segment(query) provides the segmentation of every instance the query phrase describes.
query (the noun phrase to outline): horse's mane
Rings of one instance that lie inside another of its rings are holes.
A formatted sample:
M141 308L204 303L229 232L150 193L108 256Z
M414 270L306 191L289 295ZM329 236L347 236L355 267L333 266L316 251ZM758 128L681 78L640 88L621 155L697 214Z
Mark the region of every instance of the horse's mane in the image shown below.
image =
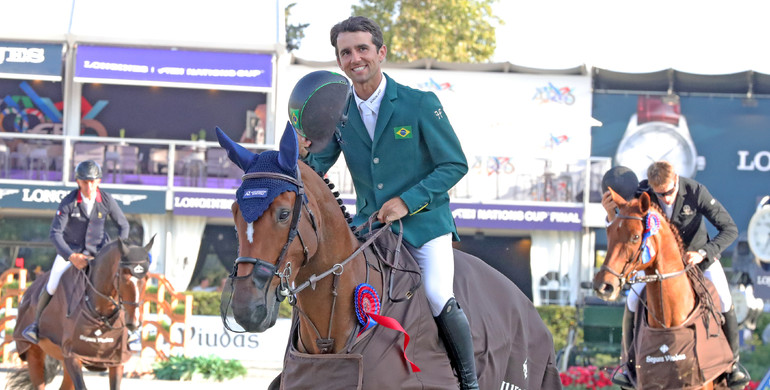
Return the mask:
M303 161L303 163L316 173L324 182L328 187L333 196L337 202L343 215L351 230L355 233L355 231L350 224L352 222L352 218L346 207L343 203L343 201L340 197L340 191L334 191L335 184L331 182L325 174L320 172L316 170L311 166Z
M672 232L677 244L680 254L680 256L683 262L686 265L685 255L686 251L679 231L677 227L672 224L670 220L666 214L662 209L659 204L651 199L650 205L665 221L668 227Z

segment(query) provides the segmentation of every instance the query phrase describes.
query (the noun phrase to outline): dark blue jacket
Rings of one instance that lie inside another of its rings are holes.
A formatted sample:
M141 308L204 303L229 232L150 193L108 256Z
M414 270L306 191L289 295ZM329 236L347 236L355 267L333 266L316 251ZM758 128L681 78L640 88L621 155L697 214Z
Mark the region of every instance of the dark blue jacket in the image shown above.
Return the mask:
M738 230L734 221L723 205L712 196L705 186L695 180L679 176L679 189L673 207L672 216L670 221L678 230L686 251L706 250L707 255L703 262L699 263L700 268L704 270L721 257L721 253L738 238ZM648 180L643 180L639 186L640 190L648 193L652 201L658 204L658 197L649 185ZM713 238L709 237L704 217L719 231Z
M50 231L50 237L53 242L57 252L67 261L72 253L86 253L93 256L110 240L105 230L105 223L108 215L118 224L120 238L127 239L129 231L129 224L122 211L112 196L100 189L98 190L95 202L90 216L86 214L86 206L82 201L79 188L71 192L62 199L53 220Z

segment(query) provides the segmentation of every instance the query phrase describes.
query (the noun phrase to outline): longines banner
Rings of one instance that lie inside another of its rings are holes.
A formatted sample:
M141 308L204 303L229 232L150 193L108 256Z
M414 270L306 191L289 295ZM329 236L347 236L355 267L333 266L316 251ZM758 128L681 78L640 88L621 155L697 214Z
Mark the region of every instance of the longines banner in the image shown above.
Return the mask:
M0 208L33 209L47 209L56 210L61 200L75 187L51 186L38 186L3 184L0 187ZM165 191L117 190L107 190L117 202L123 212L127 214L165 214Z
M84 82L114 82L120 84L140 84L144 85L165 84L181 84L189 86L224 86L245 87L253 89L266 89L272 87L272 73L273 59L271 54L212 52L161 49L152 49L79 45L77 51L75 81Z
M173 214L178 215L216 217L232 218L231 206L235 200L235 194L222 194L204 193L182 192L175 192L173 199Z
M19 78L52 81L61 81L62 77L62 68L63 44L22 43L16 42L0 42L0 78Z

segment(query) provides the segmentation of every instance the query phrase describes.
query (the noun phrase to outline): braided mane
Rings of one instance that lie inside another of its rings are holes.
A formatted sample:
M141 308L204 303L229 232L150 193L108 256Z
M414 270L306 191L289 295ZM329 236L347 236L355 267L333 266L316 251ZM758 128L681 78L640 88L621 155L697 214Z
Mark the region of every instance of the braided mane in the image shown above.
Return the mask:
M340 197L340 191L334 191L335 184L330 181L324 174L316 170L315 168L308 164L306 164L325 182L329 189L332 193L339 206L342 213L351 230L355 233L355 231L351 225L352 219L350 214L343 203L343 201Z

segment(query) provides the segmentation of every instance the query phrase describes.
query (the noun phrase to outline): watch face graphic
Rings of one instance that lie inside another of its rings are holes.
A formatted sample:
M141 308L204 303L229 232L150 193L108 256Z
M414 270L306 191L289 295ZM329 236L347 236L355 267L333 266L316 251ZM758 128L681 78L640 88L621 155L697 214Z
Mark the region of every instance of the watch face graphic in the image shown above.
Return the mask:
M749 246L752 251L758 258L764 262L770 262L770 206L764 206L756 211L749 222L748 231L748 240Z
M654 162L663 160L671 163L679 175L686 177L694 177L696 170L696 152L692 142L683 135L677 127L669 123L661 122L649 122L636 127L631 134L627 134L618 146L616 157L617 164L628 167L642 180L646 177L647 168ZM629 128L636 123L636 118L632 117Z

